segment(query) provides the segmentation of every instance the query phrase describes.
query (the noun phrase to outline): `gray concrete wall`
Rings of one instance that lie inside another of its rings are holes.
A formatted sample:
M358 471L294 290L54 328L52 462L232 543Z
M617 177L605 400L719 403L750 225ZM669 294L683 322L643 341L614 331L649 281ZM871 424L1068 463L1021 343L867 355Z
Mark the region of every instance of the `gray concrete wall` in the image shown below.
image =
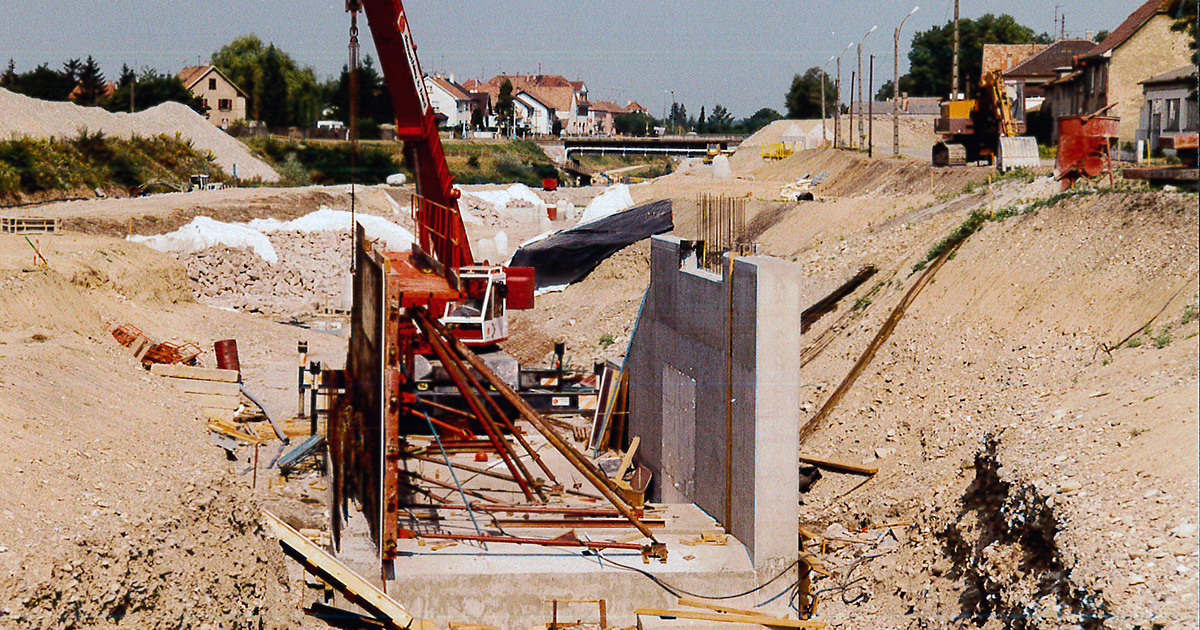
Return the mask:
M694 262L684 260L680 240L672 235L652 238L652 275L647 297L626 359L630 375L630 435L642 437L638 460L654 472L653 501L696 503L747 546L756 568L767 573L795 561L797 550L800 313L802 297L798 266L765 256L736 257L719 275L695 268ZM693 408L686 406L689 392L694 393Z

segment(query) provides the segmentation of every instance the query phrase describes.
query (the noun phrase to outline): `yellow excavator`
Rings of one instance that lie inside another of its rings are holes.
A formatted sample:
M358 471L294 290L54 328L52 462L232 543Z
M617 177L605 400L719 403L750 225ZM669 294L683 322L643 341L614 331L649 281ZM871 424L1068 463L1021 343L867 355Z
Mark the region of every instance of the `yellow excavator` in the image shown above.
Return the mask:
M999 69L985 75L980 84L980 95L978 99L961 99L942 102L939 118L935 122L935 130L943 139L934 145L932 151L932 164L939 167L962 165L985 160L1003 170L1021 167L1037 167L1039 162L1036 138L1020 135L1025 132L1024 116L1014 116L1014 110Z

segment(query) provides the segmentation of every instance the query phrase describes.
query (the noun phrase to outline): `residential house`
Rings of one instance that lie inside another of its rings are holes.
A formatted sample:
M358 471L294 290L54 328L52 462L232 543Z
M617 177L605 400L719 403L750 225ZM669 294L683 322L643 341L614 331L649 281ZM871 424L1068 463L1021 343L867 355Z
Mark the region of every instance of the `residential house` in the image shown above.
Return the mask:
M522 91L528 93L531 97L554 110L555 119L560 122L563 132L570 134L587 134L592 132L594 126L590 118L586 84L581 81L570 81L560 75L502 75L490 78L487 82L475 84L474 89L479 92L487 93L493 103L498 100L500 89L505 80L512 82L514 95Z
M1106 114L1119 117L1118 138L1119 142L1132 144L1136 139L1143 99L1141 82L1190 63L1191 52L1188 46L1188 35L1170 30L1173 19L1167 11L1174 0L1146 0L1103 40L1076 60L1072 71L1046 84L1048 91L1047 97L1055 115L1086 115L1105 110Z
M1196 134L1200 128L1197 101L1187 97L1196 87L1197 66L1187 65L1150 78L1141 82L1143 89L1143 99L1136 139L1145 142L1152 151L1160 146L1160 138L1171 138L1185 134Z
M206 117L209 121L223 129L228 128L233 122L246 119L247 115L246 109L247 95L217 68L211 65L187 66L177 75L189 90L200 99L207 109Z
M987 76L990 72L998 70L1002 72L1026 60L1045 49L1048 45L1042 44L984 44L982 50L981 77Z
M1063 39L1041 49L1035 54L1003 71L1002 75L1006 84L1017 86L1016 92L1024 96L1024 111L1032 111L1040 107L1045 100L1045 85L1070 70L1076 57L1087 53L1096 46L1096 41L1081 39Z
M594 101L589 104L592 119L596 132L605 135L613 135L617 132L615 126L617 117L628 112L627 108L623 107L612 102L604 101Z
M431 104L439 118L444 118L440 123L442 127L458 128L470 124L476 101L468 90L454 81L453 75L431 74L424 77L425 86L430 98Z
M625 107L626 112L635 112L647 115L649 114L649 110L635 101L630 101Z
M513 102L514 108L514 113L518 126L523 126L527 128L529 133L536 135L550 135L554 128L555 110L536 96L527 91L522 90L516 92Z

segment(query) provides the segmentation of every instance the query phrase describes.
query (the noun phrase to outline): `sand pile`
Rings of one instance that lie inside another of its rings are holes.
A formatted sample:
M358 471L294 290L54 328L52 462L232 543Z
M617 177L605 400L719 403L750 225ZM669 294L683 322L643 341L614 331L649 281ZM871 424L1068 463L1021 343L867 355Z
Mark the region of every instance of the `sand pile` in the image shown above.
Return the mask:
M72 138L83 130L124 138L133 136L178 135L189 140L197 150L211 152L216 162L231 175L235 172L239 179L279 182L279 175L268 165L252 155L245 145L225 133L184 104L168 102L135 114L109 112L100 108L81 107L72 103L44 101L0 89L0 139L15 135L39 138Z

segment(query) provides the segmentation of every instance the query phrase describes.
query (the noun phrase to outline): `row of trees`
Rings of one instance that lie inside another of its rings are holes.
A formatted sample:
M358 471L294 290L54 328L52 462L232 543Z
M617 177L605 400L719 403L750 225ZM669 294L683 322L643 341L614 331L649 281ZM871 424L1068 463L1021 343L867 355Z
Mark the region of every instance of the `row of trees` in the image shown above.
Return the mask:
M27 72L18 73L11 59L0 78L0 88L44 100L61 101L71 100L82 105L102 107L111 111L140 111L171 100L186 104L201 113L205 112L203 103L189 92L177 76L160 73L147 67L137 74L127 66L123 66L116 81L110 86L97 62L90 55L86 60L70 59L58 70L44 63Z

